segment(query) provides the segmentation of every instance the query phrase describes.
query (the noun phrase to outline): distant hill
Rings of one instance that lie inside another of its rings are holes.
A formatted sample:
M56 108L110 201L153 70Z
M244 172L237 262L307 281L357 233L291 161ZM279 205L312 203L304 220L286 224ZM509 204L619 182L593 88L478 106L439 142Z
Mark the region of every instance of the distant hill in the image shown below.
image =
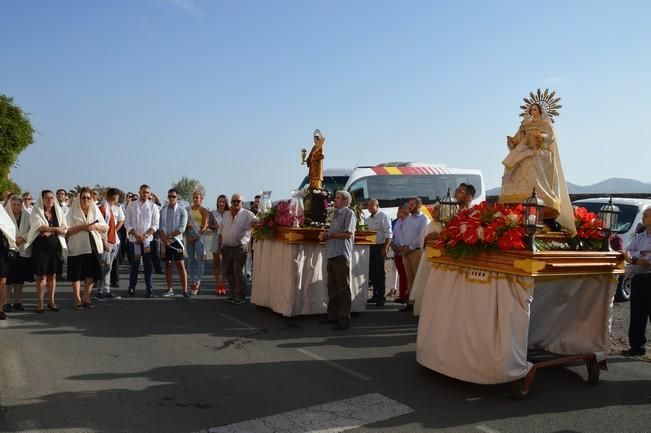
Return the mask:
M629 193L647 193L651 194L651 183L645 183L634 179L616 178L612 178L590 185L582 186L567 182L569 194L597 194L601 193L606 194ZM501 187L486 190L486 196L494 196L499 195Z

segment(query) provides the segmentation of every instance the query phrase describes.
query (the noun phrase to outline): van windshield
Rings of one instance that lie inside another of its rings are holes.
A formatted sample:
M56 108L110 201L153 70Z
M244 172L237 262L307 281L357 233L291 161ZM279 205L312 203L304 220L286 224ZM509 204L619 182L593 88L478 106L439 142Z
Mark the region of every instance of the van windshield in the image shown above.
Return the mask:
M618 228L617 233L626 233L631 227L635 220L638 210L638 206L632 205L616 204L620 211L618 218ZM607 203L585 202L578 202L574 205L581 207L585 207L588 211L598 214L599 210Z
M424 204L432 204L446 196L449 187L451 194L460 183L472 184L476 189L475 198L482 194L481 185L481 176L472 174L438 174L434 175L386 175L370 176L358 179L348 188L355 202L365 201L371 198L378 199L380 207L398 207L408 201L410 197L419 196Z
M322 184L324 189L330 191L333 196L335 192L343 189L349 178L346 174L342 176L324 176L323 182ZM308 177L306 176L299 187L299 190L302 190L309 182Z

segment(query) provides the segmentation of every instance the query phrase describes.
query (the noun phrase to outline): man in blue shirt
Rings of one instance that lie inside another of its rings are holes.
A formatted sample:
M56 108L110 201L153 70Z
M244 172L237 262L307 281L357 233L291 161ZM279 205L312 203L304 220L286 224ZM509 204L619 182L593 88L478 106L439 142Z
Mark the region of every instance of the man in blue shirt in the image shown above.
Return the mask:
M409 216L404 220L402 228L402 250L401 252L406 273L409 291L411 290L421 258L422 252L420 244L422 235L429 221L427 216L423 214L420 210L422 206L422 200L418 197L414 197L409 200L408 204ZM413 305L407 305L402 311L413 311Z
M634 276L631 285L630 310L629 339L630 348L622 353L632 356L640 356L646 353L645 345L647 340L645 336L647 323L651 318L651 208L647 208L643 214L642 223L646 229L643 233L638 234L631 242L625 252L625 260L631 264L630 269Z
M165 265L165 273L168 290L163 293L163 297L169 297L174 296L174 290L172 286L172 261L176 264L180 282L182 294L184 298L189 298L187 273L184 262L184 253L183 234L188 223L188 214L186 209L178 203L178 192L175 188L168 190L168 201L167 205L163 206L160 212L158 235L162 250L161 255Z
M350 194L346 191L338 191L335 196L334 205L336 209L332 222L328 231L322 231L319 235L319 239L326 242L328 302L328 318L326 322L335 324L333 330L345 330L350 328L350 316L352 304L352 295L350 287L350 269L356 222L355 214L349 206L352 199Z

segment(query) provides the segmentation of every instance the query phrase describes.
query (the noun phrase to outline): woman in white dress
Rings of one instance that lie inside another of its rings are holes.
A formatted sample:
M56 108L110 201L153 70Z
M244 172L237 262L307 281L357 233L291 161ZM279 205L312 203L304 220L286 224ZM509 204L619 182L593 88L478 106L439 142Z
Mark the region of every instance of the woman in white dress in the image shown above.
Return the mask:
M220 270L221 248L218 231L222 223L223 215L229 209L227 197L223 194L218 196L216 203L216 209L210 212L209 216L208 227L213 232L212 244L211 248L213 257L213 269L216 282L216 293L219 295L225 295L225 289L222 280Z

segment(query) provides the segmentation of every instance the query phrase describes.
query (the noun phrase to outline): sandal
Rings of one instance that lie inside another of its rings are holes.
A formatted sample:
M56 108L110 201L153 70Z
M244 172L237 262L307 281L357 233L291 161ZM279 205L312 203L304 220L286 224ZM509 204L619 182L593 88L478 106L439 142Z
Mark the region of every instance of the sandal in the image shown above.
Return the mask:
M38 314L43 314L45 311L45 309L43 308L38 308L34 311Z
M74 307L74 309L78 311L82 311L83 309L83 304L76 304Z
M83 308L88 309L95 309L95 305L91 302L84 302L83 304Z
M60 309L56 304L48 303L47 308L51 311L58 312Z

